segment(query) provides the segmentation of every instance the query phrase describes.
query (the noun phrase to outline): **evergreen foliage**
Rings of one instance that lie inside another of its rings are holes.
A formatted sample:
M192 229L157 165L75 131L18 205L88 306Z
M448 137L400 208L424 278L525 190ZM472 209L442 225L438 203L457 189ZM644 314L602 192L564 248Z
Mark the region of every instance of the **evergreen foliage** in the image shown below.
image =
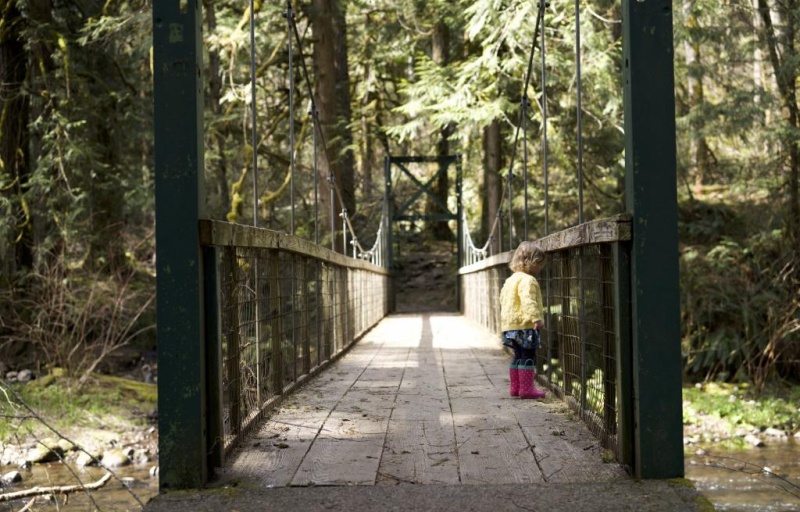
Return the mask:
M486 240L498 206L488 199L500 195L512 164L514 239L523 238L524 171L528 173L530 238L544 234L543 100L546 89L549 232L578 223L578 190L575 19L574 2L550 2L544 11L545 66L542 70L539 35L534 33L539 4L525 0L408 0L292 1L301 45L294 40L294 109L289 111L289 29L284 2L255 2L255 67L256 144L252 143L249 11L245 2L203 0L206 77L205 162L209 217L260 226L282 231L290 230L290 193L295 197L296 234L312 240L317 227L325 246L333 236L327 216L315 217L315 188L319 185L320 209L327 210L327 178L322 161L342 159L355 175L347 190L359 208L351 218L363 246L371 247L380 219L384 157L390 154L435 155L444 137L450 152L463 155L465 209L478 245ZM82 299L75 286L90 280L107 282L106 290L147 289L155 271L152 136L151 1L71 2L5 0L0 21L0 160L0 339L17 341L44 302L34 300L55 283L40 277L58 275L75 317L65 322L79 322ZM760 384L775 376L798 377L800 354L800 217L798 203L797 33L798 6L771 0L683 1L673 3L681 233L684 357L691 378L751 379ZM582 95L583 189L585 221L612 215L623 210L624 178L620 2L600 0L580 3ZM314 14L322 4L344 14L335 27L346 35L350 118L338 119L328 141L339 149L314 159L315 126L308 112L321 69L315 54ZM532 101L527 117L527 161L520 141L514 150L523 97ZM147 298L136 293L126 305L125 319L146 322L138 313ZM290 186L289 115L294 115L296 175ZM434 36L446 27L448 59L442 59ZM532 43L536 44L529 88L523 90ZM487 159L489 148L500 156L496 168ZM492 126L501 130L497 143L489 137ZM257 160L257 191L254 187L253 154ZM305 83L304 62L312 83Z

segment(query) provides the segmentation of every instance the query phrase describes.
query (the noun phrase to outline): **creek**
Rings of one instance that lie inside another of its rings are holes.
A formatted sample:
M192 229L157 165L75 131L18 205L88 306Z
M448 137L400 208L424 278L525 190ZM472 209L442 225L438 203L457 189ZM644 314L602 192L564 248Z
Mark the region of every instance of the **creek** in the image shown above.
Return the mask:
M687 478L694 482L696 487L714 506L718 511L739 512L761 511L770 512L800 510L800 442L790 439L786 441L772 441L763 448L731 449L719 444L702 447L698 445L688 446L685 454ZM140 507L132 493L144 504L158 493L158 478L149 476L149 464L139 464L116 469L115 474L121 479L132 479L127 487L114 478L102 488L92 493L96 508L85 492L71 493L65 504L63 495L58 505L39 498L31 510L40 511L87 512L98 510L119 512L140 511ZM3 490L9 492L38 486L73 485L76 479L64 464L37 464L30 470L21 470L24 482ZM99 480L106 471L101 468L92 467L82 469L72 468L85 484ZM0 512L19 510L31 498L10 503L0 503Z
M685 458L686 477L695 483L696 488L711 502L718 511L744 512L755 511L783 511L800 510L800 442L792 438L785 441L772 440L765 446L760 448L732 449L717 445L704 446L694 445L687 447Z
M120 480L113 478L101 488L91 492L91 498L83 491L73 492L66 497L66 504L64 495L59 497L59 505L47 498L38 498L30 510L39 511L86 512L102 511L125 512L141 511L141 507L132 494L136 495L141 503L145 504L158 493L158 477L150 477L149 470L152 464L139 464L113 469L114 473ZM106 470L97 467L77 468L59 463L34 465L30 470L19 470L23 477L23 482L4 489L3 492L13 492L38 486L44 487L73 485L77 483L72 471L76 473L84 484L89 484L98 480L105 474ZM20 510L31 498L0 503L0 512ZM126 480L127 486L120 483L121 478Z

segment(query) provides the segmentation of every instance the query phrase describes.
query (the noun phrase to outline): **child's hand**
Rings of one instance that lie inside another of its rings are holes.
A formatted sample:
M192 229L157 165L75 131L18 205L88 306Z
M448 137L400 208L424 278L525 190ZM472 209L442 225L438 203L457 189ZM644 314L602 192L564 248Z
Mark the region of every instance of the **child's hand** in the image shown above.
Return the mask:
M534 329L538 331L542 330L544 327L544 325L542 321L536 321L534 324Z

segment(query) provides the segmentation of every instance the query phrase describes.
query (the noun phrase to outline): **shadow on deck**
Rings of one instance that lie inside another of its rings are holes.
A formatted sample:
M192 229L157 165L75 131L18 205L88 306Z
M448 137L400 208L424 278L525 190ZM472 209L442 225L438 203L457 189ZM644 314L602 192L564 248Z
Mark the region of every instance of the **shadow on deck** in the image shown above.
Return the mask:
M166 494L156 497L145 509L152 512L190 510L349 510L698 510L699 495L689 486L661 481L635 482L627 475L559 399L521 400L508 396L508 359L493 335L458 314L423 314L388 316L328 370L313 379L285 402L231 455L207 490Z

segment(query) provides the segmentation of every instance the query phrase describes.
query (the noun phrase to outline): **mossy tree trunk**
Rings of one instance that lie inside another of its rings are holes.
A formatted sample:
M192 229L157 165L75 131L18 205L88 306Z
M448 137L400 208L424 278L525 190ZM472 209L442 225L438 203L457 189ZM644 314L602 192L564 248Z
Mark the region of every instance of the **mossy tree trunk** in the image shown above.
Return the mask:
M31 209L28 204L28 190L30 179L29 136L28 130L29 114L29 98L24 89L27 78L28 57L22 35L24 21L15 0L5 0L0 3L1 14L0 23L0 193L9 206L10 214L0 221L0 233L5 232L7 237L0 247L8 247L7 254L0 255L0 260L7 262L0 270L0 277L9 277L13 272L31 268L33 263L33 226Z

